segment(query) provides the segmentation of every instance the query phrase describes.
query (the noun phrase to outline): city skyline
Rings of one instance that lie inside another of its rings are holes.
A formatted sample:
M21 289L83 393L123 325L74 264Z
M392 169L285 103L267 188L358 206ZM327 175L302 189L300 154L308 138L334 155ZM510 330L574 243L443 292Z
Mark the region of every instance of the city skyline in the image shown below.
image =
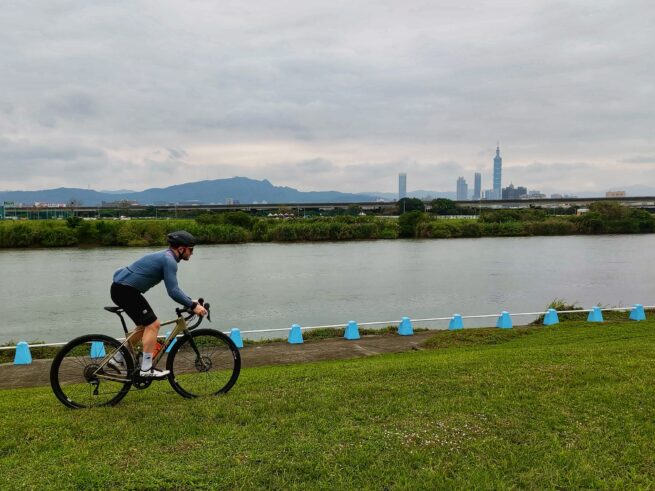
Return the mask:
M0 84L0 190L63 187L140 190L192 181L244 176L308 190L396 191L395 174L405 172L425 189L450 190L454 179L485 168L497 138L503 143L503 176L546 192L597 192L655 180L655 112L651 110L655 68L649 63L655 10L649 2L638 0L624 4L573 0L563 5L541 0L497 4L468 0L456 5L446 1L380 4L369 0L347 4L290 0L279 6L255 1L247 9L233 0L218 3L138 2L91 3L74 0L61 4L38 0L6 4L0 22L0 63L4 69Z

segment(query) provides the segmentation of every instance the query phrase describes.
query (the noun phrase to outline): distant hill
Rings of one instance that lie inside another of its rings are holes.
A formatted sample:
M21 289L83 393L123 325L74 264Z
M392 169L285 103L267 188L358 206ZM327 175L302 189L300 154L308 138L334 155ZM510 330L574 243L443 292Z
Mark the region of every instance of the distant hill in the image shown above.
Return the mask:
M376 201L379 197L372 195L344 193L333 191L318 191L304 192L288 187L275 186L267 180L260 181L242 177L234 177L227 179L208 180L177 185L164 188L153 188L138 192L100 192L88 189L70 188L62 188L33 191L0 191L0 202L11 201L28 205L36 202L53 203L66 203L76 199L80 204L89 206L100 205L103 201L110 202L124 200L134 200L144 205L151 204L186 203L190 202L224 204L228 197L243 204L258 202L277 203L311 203Z

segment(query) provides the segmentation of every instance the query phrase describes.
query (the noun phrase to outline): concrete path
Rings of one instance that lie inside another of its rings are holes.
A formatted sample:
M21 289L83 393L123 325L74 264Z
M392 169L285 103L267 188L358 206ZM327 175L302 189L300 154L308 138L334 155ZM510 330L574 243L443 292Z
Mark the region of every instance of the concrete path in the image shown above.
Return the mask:
M304 363L325 360L346 359L421 349L422 343L434 333L431 332L420 332L410 336L384 335L369 335L355 341L350 341L340 338L306 341L302 344L293 345L283 342L245 346L241 351L242 367L246 368L259 366ZM0 389L18 388L49 385L50 360L34 360L32 364L26 365L0 364Z

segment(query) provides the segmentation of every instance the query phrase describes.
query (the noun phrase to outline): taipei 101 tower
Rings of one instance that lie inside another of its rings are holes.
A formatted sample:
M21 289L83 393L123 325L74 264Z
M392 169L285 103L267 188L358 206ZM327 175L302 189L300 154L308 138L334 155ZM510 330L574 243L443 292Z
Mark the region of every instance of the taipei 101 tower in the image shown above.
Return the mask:
M493 189L494 199L500 200L502 196L502 189L501 185L502 177L502 159L499 152L499 142L497 145L496 154L494 158L493 175Z

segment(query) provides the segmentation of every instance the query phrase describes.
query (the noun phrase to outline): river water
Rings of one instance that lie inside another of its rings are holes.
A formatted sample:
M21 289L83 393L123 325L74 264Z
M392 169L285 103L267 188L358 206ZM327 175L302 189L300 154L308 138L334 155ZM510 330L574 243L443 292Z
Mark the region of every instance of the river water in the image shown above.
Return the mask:
M456 313L470 315L543 311L554 298L562 298L587 308L599 303L608 306L655 305L655 278L652 260L655 235L623 236L589 236L420 240L402 240L322 243L217 245L197 247L191 261L180 263L178 277L181 287L194 298L202 296L211 302L213 327L226 331L235 326L243 330L286 328L295 323L305 326L345 323L350 320L361 322L395 320L405 316L416 318L446 317ZM0 344L17 340L59 342L87 332L102 332L117 336L122 333L117 317L101 308L110 304L109 287L113 271L158 248L70 248L64 249L0 250L0 299ZM167 297L163 282L145 295L162 320L173 318L175 304ZM494 319L474 322L465 320L465 326L494 324ZM446 320L424 325L433 328L447 328ZM285 337L285 332L266 335L270 337ZM517 318L515 322L528 322L529 318Z

